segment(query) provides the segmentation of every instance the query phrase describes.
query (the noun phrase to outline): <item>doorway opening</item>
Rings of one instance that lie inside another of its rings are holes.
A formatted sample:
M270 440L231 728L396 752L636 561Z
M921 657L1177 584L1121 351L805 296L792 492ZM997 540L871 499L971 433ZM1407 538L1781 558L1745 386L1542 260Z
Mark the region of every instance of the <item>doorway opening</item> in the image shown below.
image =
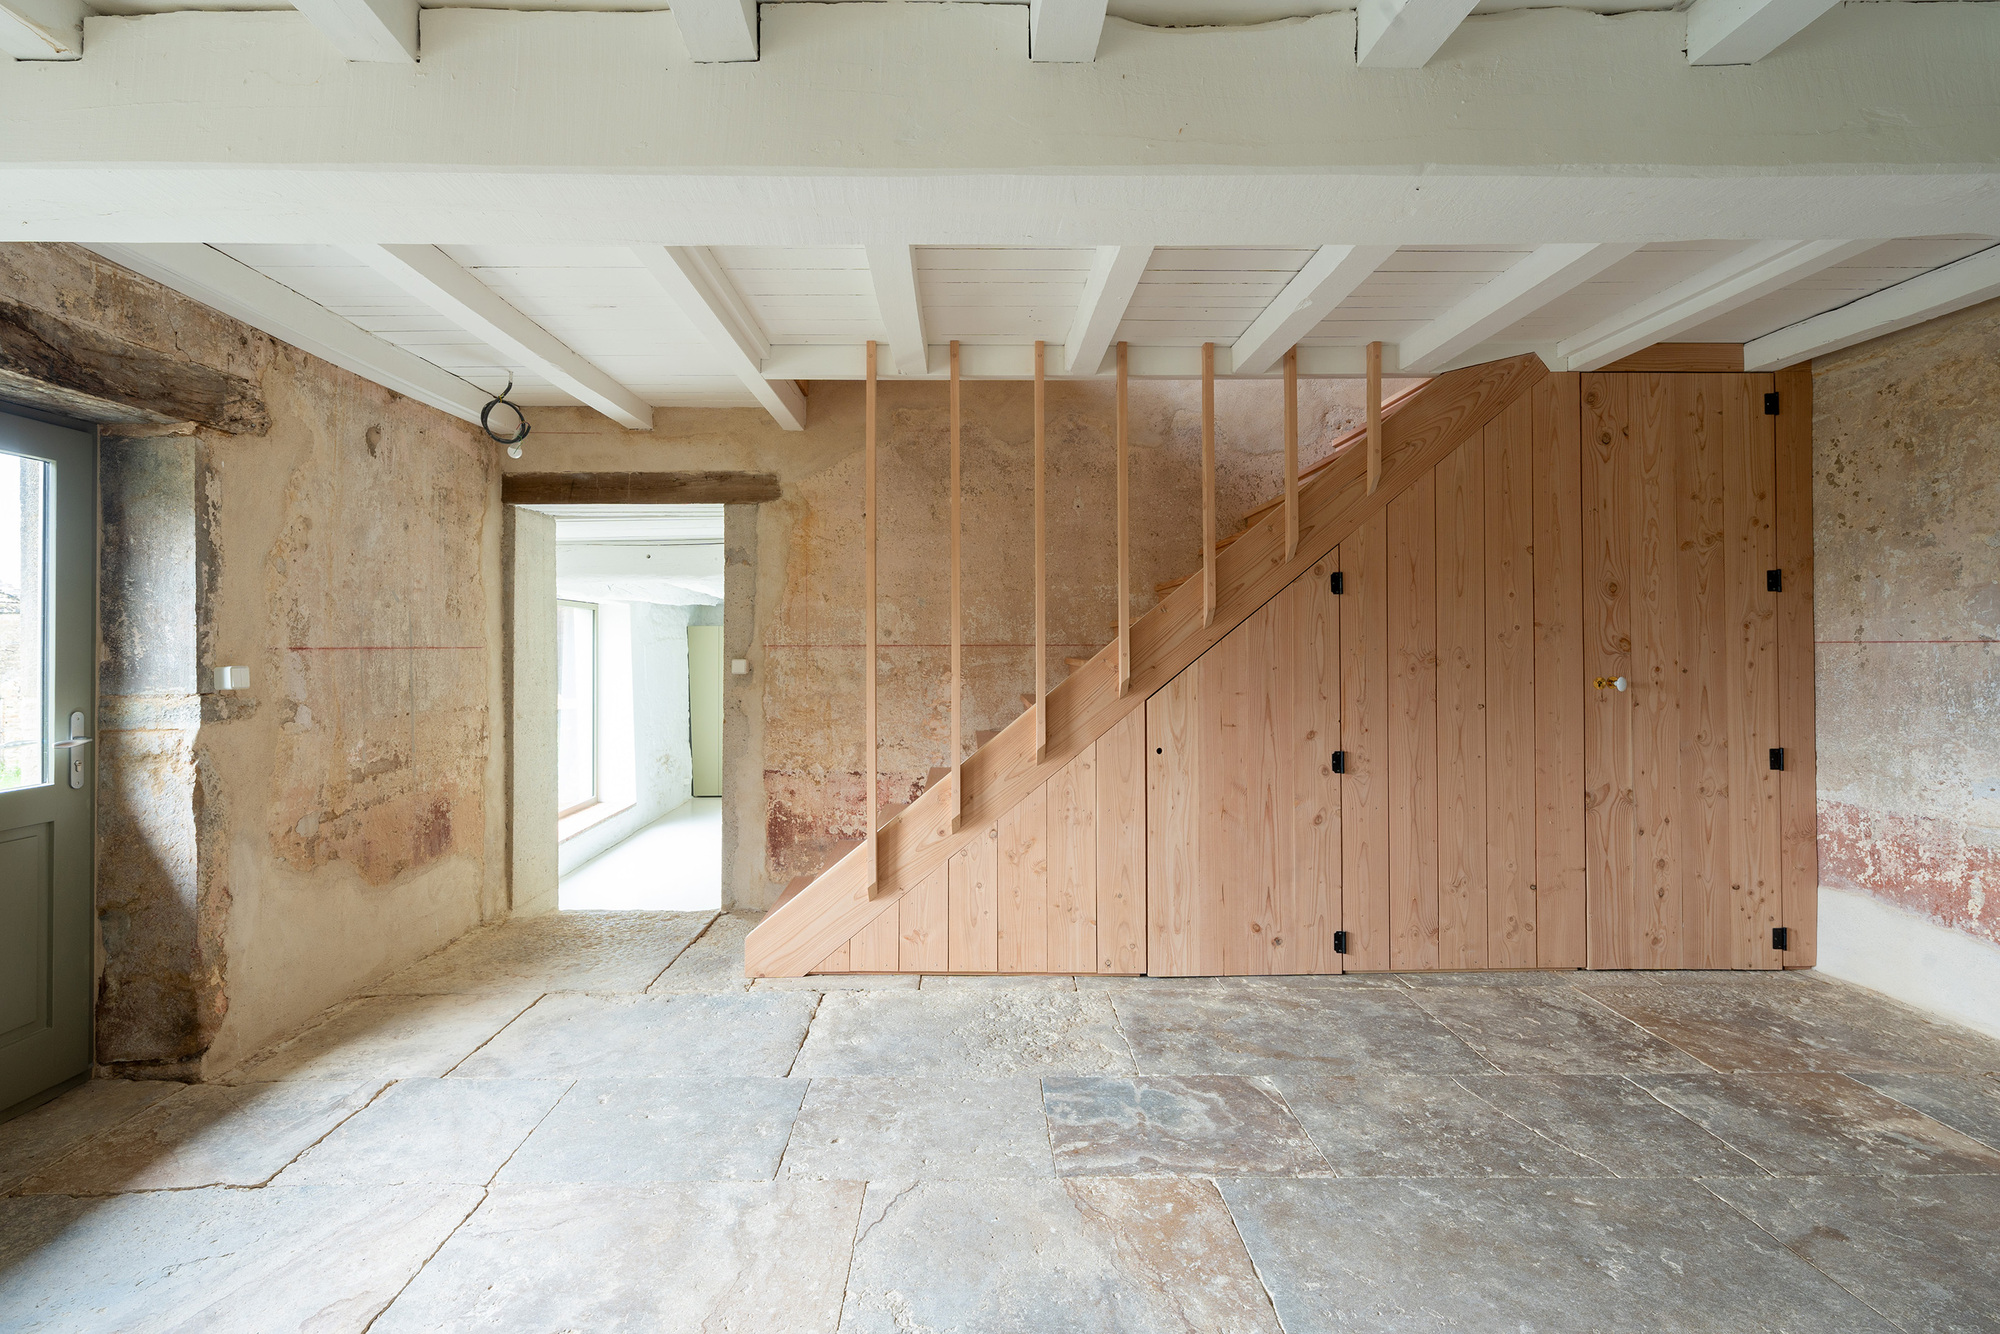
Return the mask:
M723 505L565 505L529 507L554 518L556 563L554 632L558 908L562 910L695 910L721 905Z

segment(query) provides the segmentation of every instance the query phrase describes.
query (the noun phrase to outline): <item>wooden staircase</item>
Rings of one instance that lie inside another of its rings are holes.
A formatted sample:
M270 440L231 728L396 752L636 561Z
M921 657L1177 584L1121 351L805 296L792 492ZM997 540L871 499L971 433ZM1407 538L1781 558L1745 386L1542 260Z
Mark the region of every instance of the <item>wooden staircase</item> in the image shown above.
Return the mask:
M1282 499L1260 508L1242 531L1218 543L1216 615L1204 626L1201 580L1163 586L1163 600L1131 625L1130 686L1119 691L1116 641L1085 661L1047 695L1047 746L1038 758L1033 708L997 733L979 732L977 749L963 762L956 820L948 768L934 769L925 790L904 809L889 808L877 831L877 881L869 885L865 844L853 844L816 878L799 877L746 941L746 972L752 976L802 976L830 960L909 892L937 875L957 853L1105 737L1159 689L1280 592L1548 373L1538 358L1523 356L1446 373L1384 404L1381 482L1372 494L1367 487L1367 462L1355 431L1300 479L1298 550L1287 560Z

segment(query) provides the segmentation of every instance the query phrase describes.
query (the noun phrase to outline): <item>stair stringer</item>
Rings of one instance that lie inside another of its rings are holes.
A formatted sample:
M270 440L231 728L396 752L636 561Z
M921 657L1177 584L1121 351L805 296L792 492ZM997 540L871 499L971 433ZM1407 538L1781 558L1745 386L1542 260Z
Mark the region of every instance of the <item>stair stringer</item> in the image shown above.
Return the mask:
M1204 626L1201 580L1191 580L1171 592L1131 626L1132 667L1128 689L1118 692L1114 640L1047 694L1047 746L1037 759L1035 713L1026 711L962 763L958 779L964 787L960 819L952 818L951 777L925 792L877 831L877 883L869 885L866 845L853 849L752 931L746 941L745 971L748 976L804 976L948 862L951 857L1135 710L1152 694L1274 597L1548 373L1537 357L1525 355L1443 373L1412 394L1383 423L1381 482L1372 494L1367 491L1364 452L1351 448L1300 486L1299 543L1291 560L1284 558L1284 511L1275 510L1218 553L1216 616Z

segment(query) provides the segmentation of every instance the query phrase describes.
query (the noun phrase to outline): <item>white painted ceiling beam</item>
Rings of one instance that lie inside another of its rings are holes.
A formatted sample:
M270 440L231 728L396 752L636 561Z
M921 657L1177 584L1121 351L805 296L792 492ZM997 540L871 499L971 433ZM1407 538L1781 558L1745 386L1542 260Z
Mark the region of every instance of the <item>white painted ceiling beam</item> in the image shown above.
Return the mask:
M655 14L426 9L420 66L346 64L294 13L202 13L197 21L90 23L91 58L0 80L0 239L337 243L448 238L458 243L861 245L871 234L938 245L1094 246L1112 237L1169 246L1317 246L1335 218L1344 243L1426 245L1773 237L1789 226L1851 236L2000 235L2000 112L1991 93L2000 4L1845 4L1779 58L1726 73L1687 66L1683 14L1524 10L1479 26L1479 61L1438 60L1422 71L1354 69L1352 20L1344 13L1215 33L1120 24L1116 62L1058 69L993 54L1020 42L1021 8L988 4L770 4L761 21L773 39L755 71L689 67L672 25ZM661 127L727 127L710 133L663 133Z
M864 247L881 321L888 338L888 362L899 375L919 375L925 371L927 354L915 262L915 248L909 245L871 243Z
M1361 0L1358 5L1356 63L1366 68L1419 68L1425 65L1475 7L1477 0Z
M414 297L523 368L529 368L566 393L632 430L651 430L653 415L651 406L555 338L432 245L350 245L346 250Z
M1322 245L1230 348L1229 364L1232 373L1262 374L1278 363L1286 351L1317 326L1395 252L1396 246Z
M1039 62L1091 62L1095 60L1108 6L1108 0L1029 0L1030 59Z
M863 378L865 352L862 345L815 344L811 345L774 345L761 367L766 378L813 380L855 380ZM960 343L962 378L1020 380L1033 378L1033 343ZM1144 379L1197 379L1200 375L1200 346L1135 344L1129 346L1130 376ZM1357 346L1315 344L1300 346L1300 374L1309 378L1355 378L1365 375L1365 348ZM926 371L901 375L885 366L878 373L882 379L945 381L948 377L948 344L931 348ZM1115 375L1115 365L1108 360L1096 372L1050 370L1051 379L1108 379ZM1543 348L1507 347L1495 350L1496 357L1532 350L1543 351L1546 359L1554 357L1553 345ZM1276 378L1281 372L1276 366L1259 376L1235 375L1224 366L1217 373L1228 378ZM1392 375L1401 374L1392 345L1385 348L1385 370Z
M634 252L678 308L784 430L803 430L807 418L807 400L795 381L767 379L761 365L771 350L755 317L706 247L635 247Z
M1064 365L1071 374L1095 374L1099 372L1151 256L1152 246L1099 246L1065 342Z
M76 60L81 58L83 47L83 21L87 12L80 0L0 0L0 53L18 60Z
M671 10L691 59L698 63L750 62L759 59L759 17L757 0L673 0Z
M1788 366L1906 328L2000 296L2000 247L1994 247L1902 282L1744 344L1745 371L1766 371Z
M1680 333L1875 247L1880 241L1779 241L1758 242L1703 272L1575 336L1561 340L1557 346L1568 370L1593 370L1656 342L1670 340Z
M1637 243L1610 244L1553 244L1540 247L1398 344L1399 361L1406 369L1426 374L1435 372L1517 322L1641 249Z
M291 345L375 383L464 420L476 423L491 395L422 358L356 326L352 322L222 252L202 244L102 244L91 247L96 253Z
M295 8L312 22L347 60L368 63L405 64L417 62L419 47L419 0L291 0Z
M1726 65L1751 64L1763 58L1838 4L1840 0L1696 0L1687 17L1687 56L1691 65Z

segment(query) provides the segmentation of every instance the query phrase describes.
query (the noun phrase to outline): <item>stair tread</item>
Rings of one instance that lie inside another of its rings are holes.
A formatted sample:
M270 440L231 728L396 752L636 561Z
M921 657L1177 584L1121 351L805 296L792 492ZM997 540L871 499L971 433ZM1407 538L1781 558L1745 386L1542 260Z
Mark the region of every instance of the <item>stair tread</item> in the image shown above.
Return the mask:
M842 841L831 846L826 859L820 870L792 877L774 905L772 911L786 903L854 849L861 846L862 839Z

